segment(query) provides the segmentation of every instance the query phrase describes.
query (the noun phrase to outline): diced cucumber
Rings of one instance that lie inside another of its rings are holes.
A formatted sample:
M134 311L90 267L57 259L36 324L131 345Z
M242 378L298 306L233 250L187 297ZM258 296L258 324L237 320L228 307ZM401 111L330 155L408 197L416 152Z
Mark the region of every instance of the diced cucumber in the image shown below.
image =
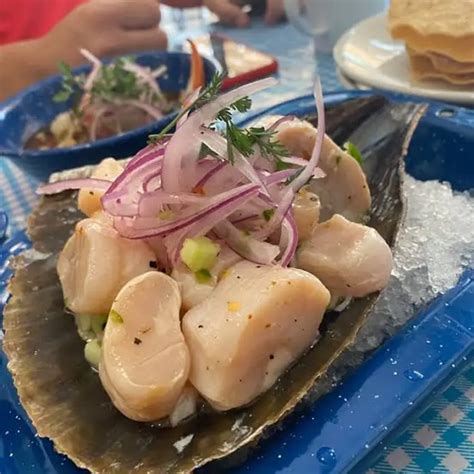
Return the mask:
M210 270L215 263L220 250L220 246L207 237L199 237L190 239L186 239L181 250L180 255L182 261L191 271L195 273L201 270Z
M102 350L101 345L99 341L94 339L86 343L84 350L84 354L86 359L92 367L97 369L101 358L101 354Z
M90 316L91 324L91 328L97 337L97 338L102 339L105 327L105 325L107 321L108 315L93 315L95 316Z

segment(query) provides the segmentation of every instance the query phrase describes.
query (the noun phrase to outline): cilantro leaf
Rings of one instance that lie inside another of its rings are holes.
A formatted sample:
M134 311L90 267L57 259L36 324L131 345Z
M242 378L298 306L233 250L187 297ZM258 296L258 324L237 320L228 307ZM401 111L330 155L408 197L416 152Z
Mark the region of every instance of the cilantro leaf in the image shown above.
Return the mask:
M265 209L262 213L262 215L265 221L268 222L270 221L273 216L275 212L275 209L271 208L267 209Z
M360 164L362 164L364 160L362 155L357 147L352 143L348 141L348 142L344 143L343 147L345 151L349 154Z

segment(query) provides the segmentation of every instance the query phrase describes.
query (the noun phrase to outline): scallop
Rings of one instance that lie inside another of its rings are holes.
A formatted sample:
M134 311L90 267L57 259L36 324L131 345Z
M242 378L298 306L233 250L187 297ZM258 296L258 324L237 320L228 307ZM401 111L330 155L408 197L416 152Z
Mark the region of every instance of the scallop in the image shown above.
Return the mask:
M145 242L122 238L116 230L98 219L84 219L77 224L74 232L59 255L57 270L62 285L64 298L67 308L78 314L102 315L108 313L116 296L124 284L133 278L150 270L156 262L156 257Z
M298 233L299 243L310 238L319 220L320 208L320 201L317 195L309 191L304 186L296 195L293 205L293 211Z
M356 297L361 297L382 289L387 285L392 269L392 254L389 246L378 232L373 228L364 225L351 222L339 215L335 215L329 220L317 226L311 238L302 244L297 255L297 266L317 276L330 291L333 296Z
M318 195L321 202L320 218L323 222L335 214L340 214L350 220L359 221L363 219L370 209L371 203L371 197L365 174L357 161L333 142L329 136L325 135L321 154L318 166L326 173L325 177L312 180L309 186L310 191ZM294 155L307 159L311 156L315 143L317 131L308 121L295 119L294 120L281 123L277 128L276 138Z
M228 270L209 297L186 313L182 323L184 335L190 351L192 362L190 381L202 396L217 410L223 411L246 405L272 386L279 376L306 350L314 343L318 336L318 329L330 298L328 291L316 277L302 270L275 266L261 266L245 261L236 264Z
M199 282L194 274L182 263L174 267L171 275L178 283L181 291L182 301L182 309L187 310L199 304L211 294L217 283L227 269L242 259L241 257L227 246L222 244L216 263L210 270L210 279L206 282Z
M181 300L178 284L171 278L162 272L148 272L131 280L121 289L114 302L105 329L102 348L102 357L99 367L99 372L102 383L116 408L129 418L138 421L151 421L158 420L171 414L179 399L188 378L190 366L190 356L180 326L180 312Z
M86 216L91 217L93 214L102 209L101 202L101 198L105 191L84 188L79 191L78 196L78 207ZM102 179L112 181L119 175L122 173L123 169L122 165L116 160L112 158L106 158L97 165L90 178Z

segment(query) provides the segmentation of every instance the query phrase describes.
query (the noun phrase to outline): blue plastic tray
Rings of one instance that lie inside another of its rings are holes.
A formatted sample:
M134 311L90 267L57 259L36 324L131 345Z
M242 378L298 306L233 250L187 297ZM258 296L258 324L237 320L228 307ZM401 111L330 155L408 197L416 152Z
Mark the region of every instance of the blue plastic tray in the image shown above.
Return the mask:
M469 362L474 352L474 270L468 270L462 277L457 286L435 301L400 332L381 347L337 389L317 402L300 417L292 419L284 429L262 444L257 455L232 472L273 473L296 473L361 472L379 444L398 429L423 403L427 397L446 384L461 365ZM407 161L407 171L418 179L436 179L450 182L455 189L462 190L474 187L474 111L432 103L414 135ZM81 472L66 458L54 452L50 441L38 438L18 400L6 367L6 357L0 353L0 474L60 474ZM0 314L7 297L6 283L11 273L4 263L9 255L19 253L30 245L24 233L17 233L0 249ZM312 97L303 97L269 109L264 113L281 114L295 113L304 114L315 111ZM369 94L362 92L345 92L328 95L325 103L330 104ZM396 386L386 382L393 379L393 359L398 361L396 369L399 373ZM407 100L407 97L390 95L393 100ZM413 353L419 354L414 362Z

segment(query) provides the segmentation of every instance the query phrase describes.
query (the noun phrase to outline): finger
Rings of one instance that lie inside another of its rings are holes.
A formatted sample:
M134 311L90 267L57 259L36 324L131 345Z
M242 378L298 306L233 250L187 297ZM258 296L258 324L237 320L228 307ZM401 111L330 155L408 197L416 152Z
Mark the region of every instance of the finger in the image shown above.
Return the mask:
M159 49L164 51L167 47L167 37L166 33L158 28L153 28L146 30L139 30L122 32L119 39L116 42L114 46L115 50L112 54L128 54L140 51L153 50Z
M123 29L132 30L145 30L157 26L160 21L160 9L158 0L99 0L103 5L103 7L110 10L109 17L109 22L114 23Z
M204 5L215 14L217 15L222 22L236 26L241 27L247 26L250 20L247 14L237 5L233 4L228 0L205 0Z
M265 15L264 19L265 23L270 24L275 24L283 18L284 14L284 9L283 0L267 0L267 6Z

